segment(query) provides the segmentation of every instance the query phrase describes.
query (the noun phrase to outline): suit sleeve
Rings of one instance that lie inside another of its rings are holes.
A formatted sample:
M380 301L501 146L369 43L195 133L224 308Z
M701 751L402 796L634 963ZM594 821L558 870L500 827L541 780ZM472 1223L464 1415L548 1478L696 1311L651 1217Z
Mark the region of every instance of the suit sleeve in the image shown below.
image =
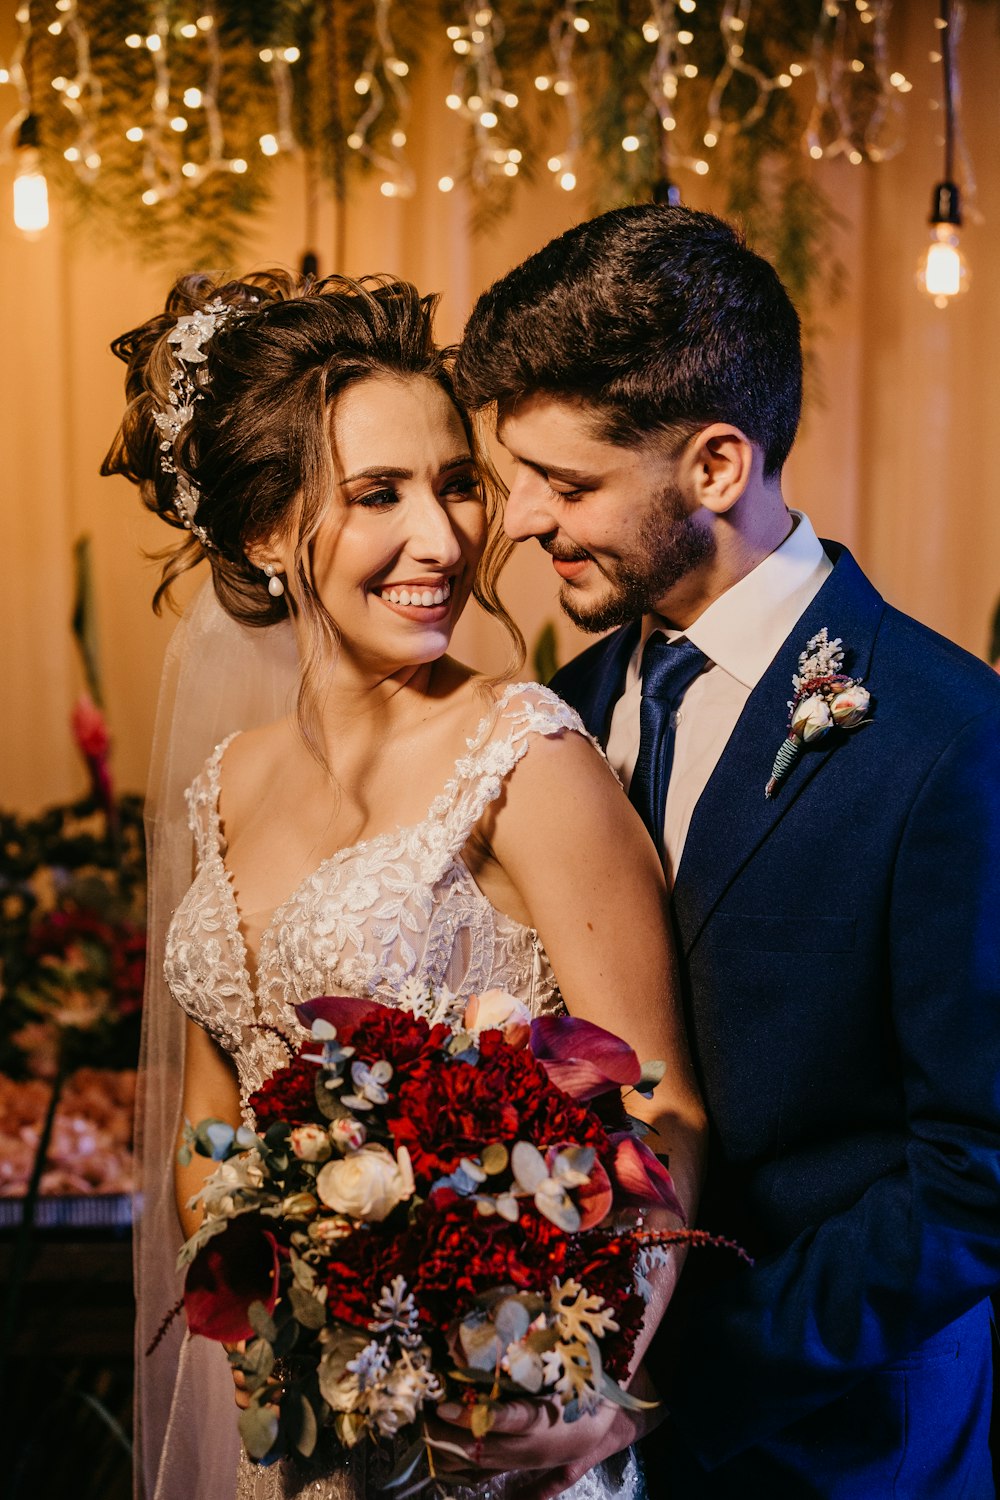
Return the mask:
M897 852L888 922L890 1013L902 1076L909 1139L904 1170L876 1181L853 1206L800 1236L784 1251L735 1278L699 1307L696 1325L677 1352L676 1397L671 1403L676 1428L710 1470L835 1399L868 1373L904 1354L991 1294L1000 1282L1000 713L992 709L967 723L932 765L910 809Z

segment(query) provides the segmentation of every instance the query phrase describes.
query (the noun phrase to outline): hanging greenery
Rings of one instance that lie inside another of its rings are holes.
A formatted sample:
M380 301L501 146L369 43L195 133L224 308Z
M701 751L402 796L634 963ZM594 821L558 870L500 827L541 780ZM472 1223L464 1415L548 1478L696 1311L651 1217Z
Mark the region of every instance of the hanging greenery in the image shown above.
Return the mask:
M741 216L805 309L820 288L828 295L839 272L831 246L834 215L812 176L816 160L841 155L857 166L891 156L903 144L903 99L912 86L891 64L888 0L531 0L102 0L23 3L17 13L20 40L7 73L21 103L5 134L10 153L35 142L54 192L72 207L74 222L118 235L153 258L212 265L236 264L247 224L267 199L274 161L297 154L345 209L358 172L375 173L385 197L429 196L466 183L479 225L515 207L521 179L550 179L554 191L579 195L581 214L617 203L687 192L702 179L718 207ZM452 67L441 116L452 124L454 169L436 183L417 180L406 151L413 89L423 70L443 59Z

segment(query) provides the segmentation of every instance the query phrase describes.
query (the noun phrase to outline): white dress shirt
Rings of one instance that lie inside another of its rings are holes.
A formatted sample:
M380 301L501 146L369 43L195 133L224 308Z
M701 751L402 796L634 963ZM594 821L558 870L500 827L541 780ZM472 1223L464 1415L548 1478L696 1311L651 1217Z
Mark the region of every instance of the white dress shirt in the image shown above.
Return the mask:
M682 633L654 614L644 617L641 637L628 665L624 692L614 708L607 747L608 760L628 789L640 746L641 654L650 635L660 629L671 641L684 637L703 651L710 665L689 685L677 714L674 754L666 800L663 845L668 881L678 869L692 815L750 696L795 625L815 597L833 567L807 517L793 510L794 529L778 548L714 602Z

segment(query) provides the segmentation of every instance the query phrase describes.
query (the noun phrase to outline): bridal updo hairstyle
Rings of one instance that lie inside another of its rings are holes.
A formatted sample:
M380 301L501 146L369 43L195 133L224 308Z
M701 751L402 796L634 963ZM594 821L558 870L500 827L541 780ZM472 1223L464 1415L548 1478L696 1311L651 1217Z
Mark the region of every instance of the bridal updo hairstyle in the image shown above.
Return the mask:
M432 379L456 406L482 477L488 520L488 541L472 595L504 626L520 655L524 641L497 596L496 580L511 547L499 524L502 489L485 458L467 413L454 394L451 351L435 347L432 323L437 296L421 296L412 284L389 277L303 279L277 269L222 283L201 272L180 277L168 296L164 312L116 339L111 350L127 364L127 410L102 467L103 474L122 474L139 486L142 502L180 532L180 544L167 552L153 606L158 610L173 581L204 558L210 563L215 591L226 612L246 626L269 626L298 609L309 634L303 678L319 673L338 643L337 627L312 585L309 545L325 513L335 482L330 420L337 396L353 383L381 374ZM177 507L177 475L163 465L156 414L168 411L177 361L168 337L180 319L219 301L240 312L222 320L201 347L206 358L190 417L172 445L170 460L200 492L194 522L207 535L208 546L186 528ZM295 594L273 598L250 554L276 536L295 537Z
M676 206L645 204L611 210L562 234L494 284L477 302L466 329L454 373L459 396L472 412L495 403L501 419L521 398L535 394L584 403L592 410L596 436L623 446L635 446L661 434L679 450L695 432L715 421L734 423L763 451L765 476L779 474L794 440L801 408L802 368L799 317L773 266L749 248L739 230L713 215Z

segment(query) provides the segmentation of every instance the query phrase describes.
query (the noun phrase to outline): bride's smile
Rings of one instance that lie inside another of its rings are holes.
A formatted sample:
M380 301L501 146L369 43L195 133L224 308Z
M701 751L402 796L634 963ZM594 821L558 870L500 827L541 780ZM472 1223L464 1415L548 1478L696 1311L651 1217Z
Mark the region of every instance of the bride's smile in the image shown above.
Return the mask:
M336 478L334 494L312 542L312 574L317 593L341 634L341 653L366 670L382 672L435 661L447 651L453 629L468 600L486 539L486 517L478 471L462 418L445 391L427 377L380 374L351 385L334 401L331 432Z

